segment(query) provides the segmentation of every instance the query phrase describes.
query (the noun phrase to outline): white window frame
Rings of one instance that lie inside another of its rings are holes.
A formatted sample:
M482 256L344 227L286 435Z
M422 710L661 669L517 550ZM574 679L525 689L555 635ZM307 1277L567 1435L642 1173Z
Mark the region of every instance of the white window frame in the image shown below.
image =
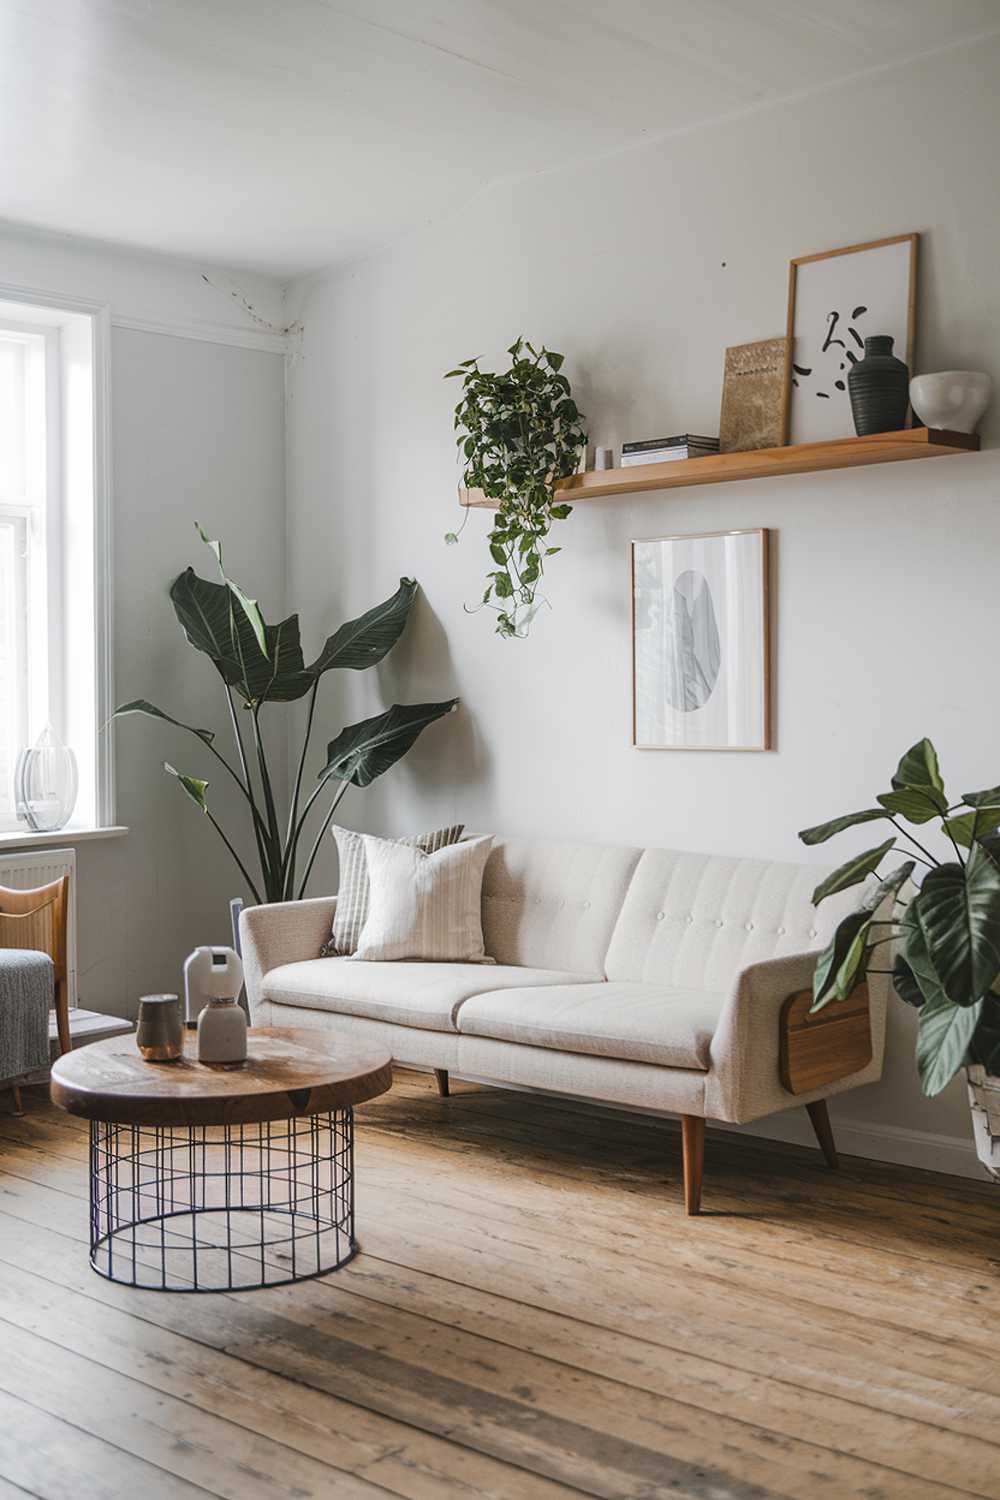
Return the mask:
M75 626L73 619L64 617L64 600L72 613L76 596L86 601L87 616L93 623L93 694L89 688L74 707L67 682L48 683L48 699L67 705L66 711L88 743L75 745L81 764L81 807L63 834L115 826L114 735L106 729L115 705L114 690L112 483L110 388L111 318L108 305L29 286L0 283L0 326L46 338L46 487L47 628L58 639ZM49 654L56 666L65 658L65 650ZM72 744L74 723L60 730Z

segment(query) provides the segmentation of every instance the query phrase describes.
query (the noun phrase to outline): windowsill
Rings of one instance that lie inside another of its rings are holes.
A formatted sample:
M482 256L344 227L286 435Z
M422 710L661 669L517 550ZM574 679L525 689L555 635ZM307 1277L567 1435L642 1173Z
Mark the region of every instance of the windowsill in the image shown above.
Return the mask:
M0 830L0 847L12 850L77 843L101 839L122 837L129 832L128 827L118 825L103 827L70 826L55 831L36 833L18 830Z

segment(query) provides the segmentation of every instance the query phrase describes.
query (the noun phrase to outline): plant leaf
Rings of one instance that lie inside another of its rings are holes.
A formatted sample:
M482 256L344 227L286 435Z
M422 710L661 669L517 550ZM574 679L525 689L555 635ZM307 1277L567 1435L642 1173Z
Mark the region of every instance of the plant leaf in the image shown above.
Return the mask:
M891 895L894 899L900 890L913 873L916 865L914 860L907 860L889 875L880 881L877 887L865 900L865 906L874 913L882 904L885 899Z
M314 680L304 667L297 615L293 615L274 626L264 625L264 652L260 648L256 634L242 607L234 607L230 585L204 580L189 567L174 580L169 593L178 619L190 644L210 657L226 683L235 688L248 704L264 700L293 701L305 695Z
M929 739L924 738L908 750L901 759L892 780L892 787L897 790L918 788L934 790L943 800L946 793L940 771L936 750Z
M943 796L930 787L901 789L878 795L876 799L889 813L902 815L907 821L916 824L925 823L946 812L947 804Z
M824 842L845 829L874 820L886 818L887 814L883 808L872 808L842 816L799 832L798 837L805 845L814 845Z
M397 642L408 620L418 586L415 579L403 577L394 595L343 625L328 639L316 660L305 669L315 679L332 668L363 670L380 662Z
M1000 869L980 844L974 843L964 867L956 863L946 863L929 872L923 882L916 905L917 915L929 956L949 1001L960 1006L972 1006L990 989L1000 972Z
M328 746L328 760L320 775L320 780L335 778L360 787L366 786L392 767L411 747L426 726L456 709L458 698L441 702L410 705L394 705L383 713L344 729Z
M918 1070L924 1094L932 1098L943 1090L963 1065L980 1018L983 1002L981 998L969 1006L959 1006L946 1001L935 1004L926 1004L920 1009L916 1053Z
M132 701L116 708L111 716L112 719L135 713L149 716L182 728L194 734L207 744L212 744L216 732L189 725L174 718L146 700L141 699Z
M946 819L942 826L951 836L954 841L965 848L970 848L974 840L987 837L1000 827L1000 806L984 806L973 811Z
M897 954L894 961L892 973L893 986L898 997L907 1004L916 1009L921 1008L925 1002L925 998L909 963L901 954Z
M972 808L1000 806L1000 786L982 791L962 794L962 802Z
M252 599L231 579L227 577L223 565L221 541L209 538L201 526L195 522L199 536L215 555L221 578L241 607L262 652L266 652L265 625L256 600Z
M813 978L813 1002L810 1012L817 1012L832 1000L846 998L863 975L859 974L868 933L872 920L872 913L865 908L850 913L840 922L830 942L819 956Z
M165 761L164 770L177 779L187 794L196 804L203 813L207 813L208 809L205 794L209 784L207 781L181 773Z
M895 845L896 839L892 837L879 846L854 856L828 875L815 889L812 896L813 904L818 906L827 896L842 891L862 882L866 877L874 871L885 856Z
M902 920L902 944L903 956L917 986L924 1002L931 1004L947 1003L947 997L933 964L919 920L919 907L920 899L919 894L909 904Z

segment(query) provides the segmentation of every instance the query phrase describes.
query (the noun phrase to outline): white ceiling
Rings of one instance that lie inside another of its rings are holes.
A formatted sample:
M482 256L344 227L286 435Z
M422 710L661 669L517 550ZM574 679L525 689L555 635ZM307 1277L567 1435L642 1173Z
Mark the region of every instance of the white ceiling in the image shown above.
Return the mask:
M365 253L428 218L460 205L492 181L549 169L617 150L998 29L998 0L239 0L0 0L0 211L7 220L288 277Z

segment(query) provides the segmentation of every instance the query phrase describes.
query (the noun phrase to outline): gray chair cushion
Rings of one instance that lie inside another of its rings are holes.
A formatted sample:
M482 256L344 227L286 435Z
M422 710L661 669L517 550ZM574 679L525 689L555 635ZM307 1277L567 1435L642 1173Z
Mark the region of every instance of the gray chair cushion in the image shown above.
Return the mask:
M53 962L46 954L21 949L0 949L0 1080L15 1079L47 1067L49 1063L49 1013L54 1001L55 987Z

